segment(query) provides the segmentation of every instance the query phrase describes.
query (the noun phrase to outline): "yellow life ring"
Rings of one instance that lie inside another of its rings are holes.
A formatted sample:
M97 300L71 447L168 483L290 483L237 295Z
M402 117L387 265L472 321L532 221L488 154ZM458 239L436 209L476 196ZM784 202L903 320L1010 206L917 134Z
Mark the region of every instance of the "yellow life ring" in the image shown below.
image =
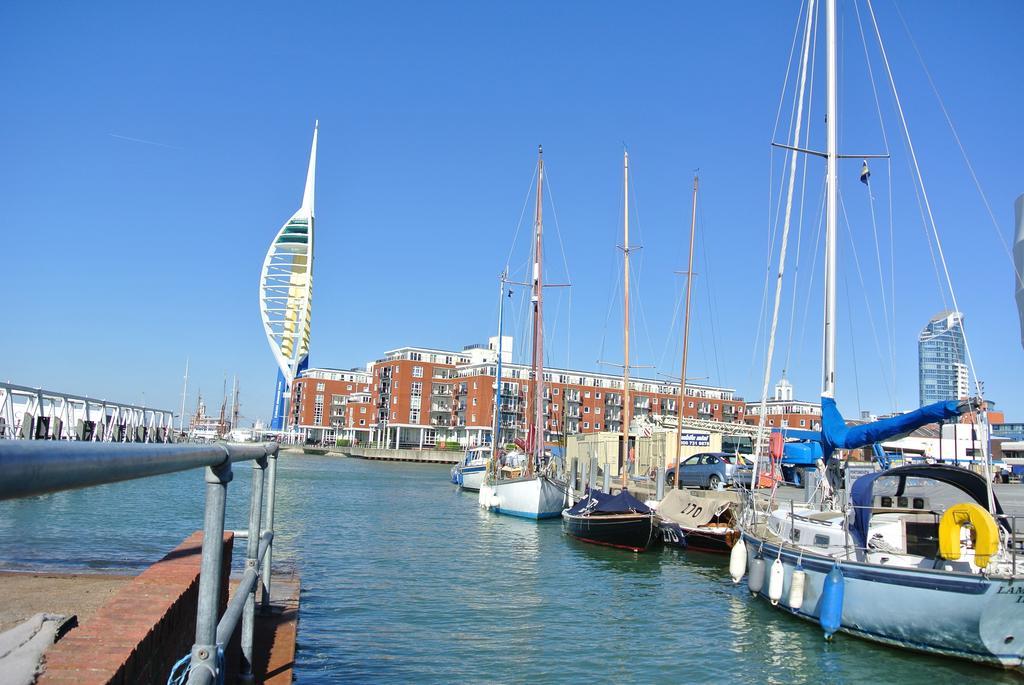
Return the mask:
M940 520L938 533L940 557L950 560L958 560L961 555L961 529L966 526L971 529L975 552L974 563L982 569L987 566L992 555L996 554L999 548L999 533L996 521L986 509L975 503L959 503L947 509Z

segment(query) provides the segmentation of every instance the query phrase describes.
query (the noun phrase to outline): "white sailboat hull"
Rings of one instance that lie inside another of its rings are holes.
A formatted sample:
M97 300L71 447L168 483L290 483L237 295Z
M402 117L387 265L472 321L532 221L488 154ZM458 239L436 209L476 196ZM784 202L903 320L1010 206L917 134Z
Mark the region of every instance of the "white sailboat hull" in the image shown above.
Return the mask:
M461 478L460 487L464 490L479 491L486 475L486 465L478 466L466 466L461 468Z
M854 562L842 562L840 567L844 575L844 597L840 630L867 639L908 649L945 655L1019 670L1024 668L1024 590L1019 579L997 578L932 569L888 567ZM782 599L777 606L785 611L815 622L819 621L819 605L826 575L833 569L834 559L804 551L802 558L799 552L783 547L780 558L785 572ZM798 611L787 606L794 569L799 560L806 575L803 603ZM780 553L778 545L760 538L745 533L743 537L749 550L760 550L769 565ZM768 585L766 581L759 594L768 600ZM748 560L748 573L754 558L753 553Z
M481 485L479 499L481 506L502 514L524 518L539 519L559 517L565 505L565 489L542 475L526 478L502 480Z

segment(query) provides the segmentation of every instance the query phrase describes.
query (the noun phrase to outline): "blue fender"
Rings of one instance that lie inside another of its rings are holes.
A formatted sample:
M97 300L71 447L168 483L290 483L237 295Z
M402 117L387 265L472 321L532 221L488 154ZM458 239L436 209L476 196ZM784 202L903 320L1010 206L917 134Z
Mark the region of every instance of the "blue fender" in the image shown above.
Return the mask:
M826 640L830 640L835 632L841 627L845 580L840 568L837 563L825 578L819 608L819 622L824 631Z

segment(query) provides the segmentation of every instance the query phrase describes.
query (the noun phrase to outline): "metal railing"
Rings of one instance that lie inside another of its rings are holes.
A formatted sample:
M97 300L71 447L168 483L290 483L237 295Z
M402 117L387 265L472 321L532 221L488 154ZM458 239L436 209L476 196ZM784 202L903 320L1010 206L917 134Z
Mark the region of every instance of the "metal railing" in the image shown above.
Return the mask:
M167 442L173 437L173 413L167 410L110 401L67 393L0 382L0 438L100 441L105 442Z
M241 621L241 649L240 682L253 682L253 642L257 582L261 581L263 610L269 610L278 446L274 443L258 444L114 444L74 442L0 441L0 500L20 498L201 468L205 468L206 493L195 641L190 653L189 684L200 685L215 682L225 666L220 655ZM223 539L227 486L233 477L232 463L252 460L253 472L245 571L223 615L218 619L218 605L222 590ZM262 507L266 488L266 510Z

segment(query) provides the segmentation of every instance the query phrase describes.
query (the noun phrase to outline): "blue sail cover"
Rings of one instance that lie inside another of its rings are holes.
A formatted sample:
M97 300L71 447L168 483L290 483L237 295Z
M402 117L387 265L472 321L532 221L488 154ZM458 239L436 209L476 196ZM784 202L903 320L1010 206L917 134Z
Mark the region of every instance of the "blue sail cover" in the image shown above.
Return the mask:
M836 449L854 449L873 444L894 436L910 432L922 426L957 417L964 411L961 401L953 400L937 402L908 413L855 426L847 426L837 407L834 398L821 397L822 419L822 445L826 462Z
M591 490L569 510L570 514L578 515L605 514L651 513L651 509L634 497L626 490L614 495L597 490Z

